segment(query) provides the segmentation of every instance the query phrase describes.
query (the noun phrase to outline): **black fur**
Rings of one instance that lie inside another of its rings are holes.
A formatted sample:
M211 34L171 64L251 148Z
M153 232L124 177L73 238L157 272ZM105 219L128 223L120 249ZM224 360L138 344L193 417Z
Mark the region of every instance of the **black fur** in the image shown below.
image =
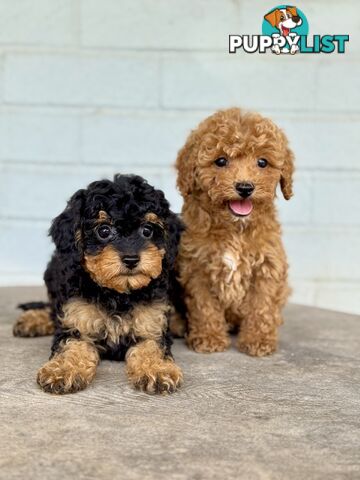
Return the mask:
M85 189L80 190L72 196L63 212L53 220L49 233L54 241L56 249L44 275L51 306L51 316L57 326L52 349L55 353L61 341L69 335L61 326L60 319L63 305L72 297L82 298L90 302L98 304L111 315L126 313L138 303L149 303L155 300L168 301L174 274L173 270L179 241L183 226L179 218L171 211L162 191L155 189L139 176L116 175L113 181L107 180L93 182ZM145 214L151 212L156 214L164 223L165 229L155 228L152 242L166 251L160 276L152 280L146 287L126 293L119 293L114 290L99 286L81 266L84 253L95 253L102 247L94 232L94 219L100 210L104 210L116 221L115 225L122 248L141 248L141 244L144 240L138 239L136 233ZM103 356L114 359L123 359L126 351L131 344L130 339L120 339L119 345L111 349L102 345ZM171 342L166 332L163 339L163 345L169 356ZM76 235L81 231L81 239Z
M38 302L29 302L20 304L16 307L22 310L25 311L36 309L44 309L50 307L50 303L42 302Z

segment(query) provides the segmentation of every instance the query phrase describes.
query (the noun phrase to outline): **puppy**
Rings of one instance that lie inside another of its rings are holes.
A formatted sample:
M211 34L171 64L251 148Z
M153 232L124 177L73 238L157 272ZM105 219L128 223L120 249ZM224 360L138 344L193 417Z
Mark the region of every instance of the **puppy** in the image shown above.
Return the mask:
M49 297L49 305L33 303L21 306L25 310L14 327L14 334L18 336L33 336L51 334L55 332L50 360L38 371L37 382L47 392L62 394L84 389L94 378L100 358L119 360L125 359L128 377L133 386L148 393L174 392L182 382L182 372L174 362L171 352L171 342L168 331L170 277L176 255L182 224L175 214L171 212L162 192L153 188L142 177L134 176L116 175L113 181L106 180L93 182L86 189L77 191L71 198L65 210L53 221L50 231L56 249L44 275Z
M302 20L298 14L296 7L287 6L284 8L277 8L268 13L264 18L274 27L278 29L280 33L280 35L284 36L295 35L295 33L291 33L291 30L301 25L302 24ZM297 45L292 45L289 53L293 54L300 49ZM281 53L279 45L275 45L272 49L277 55ZM283 48L284 53L289 51L287 48Z
M302 20L297 13L296 7L286 6L286 8L278 8L270 12L264 17L271 25L279 30L280 34L284 36L288 36L291 31L291 29L299 26L302 24Z
M198 352L218 352L226 350L230 344L228 330L240 327L237 343L239 350L253 356L263 356L276 351L278 326L282 323L281 310L286 301L289 291L287 284L287 262L281 239L281 234L274 204L277 184L280 184L284 198L289 199L292 195L293 156L284 133L271 121L255 113L244 113L236 108L217 112L203 121L189 136L184 147L179 152L176 164L178 175L177 183L184 200L182 213L186 228L181 240L178 261L179 279L184 291L188 324L187 342L190 348Z

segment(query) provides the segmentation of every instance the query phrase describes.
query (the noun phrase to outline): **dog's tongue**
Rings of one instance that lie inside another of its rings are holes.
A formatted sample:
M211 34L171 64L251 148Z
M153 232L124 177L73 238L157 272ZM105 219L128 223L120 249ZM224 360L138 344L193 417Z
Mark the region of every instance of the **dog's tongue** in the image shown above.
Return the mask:
M245 199L237 200L230 201L229 205L231 210L237 215L240 215L245 216L250 214L252 210L253 207L252 202L249 198Z
M283 36L288 36L289 34L290 29L286 27L282 26L282 32Z

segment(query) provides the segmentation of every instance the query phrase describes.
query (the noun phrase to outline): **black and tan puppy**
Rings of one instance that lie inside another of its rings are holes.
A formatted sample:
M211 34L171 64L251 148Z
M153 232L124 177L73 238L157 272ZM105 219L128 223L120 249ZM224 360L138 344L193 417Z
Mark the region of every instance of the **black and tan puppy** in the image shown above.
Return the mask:
M24 311L13 328L16 336L37 336L55 333L50 360L38 371L37 382L45 391L60 394L82 390L94 379L100 358L119 360L125 359L128 377L134 386L149 393L173 392L182 383L182 372L174 362L170 349L171 343L168 333L168 320L170 308L169 295L171 276L182 226L176 215L171 211L163 193L149 185L145 180L137 176L116 175L113 181L106 180L93 182L87 189L80 190L72 196L66 208L52 223L50 234L57 247L44 275L49 297L49 306L34 303L23 305Z

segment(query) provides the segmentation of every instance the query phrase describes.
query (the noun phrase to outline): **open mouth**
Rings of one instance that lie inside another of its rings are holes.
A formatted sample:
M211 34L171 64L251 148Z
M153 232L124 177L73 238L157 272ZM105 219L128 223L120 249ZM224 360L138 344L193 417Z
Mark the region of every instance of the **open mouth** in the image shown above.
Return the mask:
M252 201L249 197L245 199L233 200L229 202L229 207L232 213L237 216L241 217L245 217L249 215L252 211L253 207Z
M284 36L288 36L290 31L290 28L284 27L286 26L281 26L282 34Z

